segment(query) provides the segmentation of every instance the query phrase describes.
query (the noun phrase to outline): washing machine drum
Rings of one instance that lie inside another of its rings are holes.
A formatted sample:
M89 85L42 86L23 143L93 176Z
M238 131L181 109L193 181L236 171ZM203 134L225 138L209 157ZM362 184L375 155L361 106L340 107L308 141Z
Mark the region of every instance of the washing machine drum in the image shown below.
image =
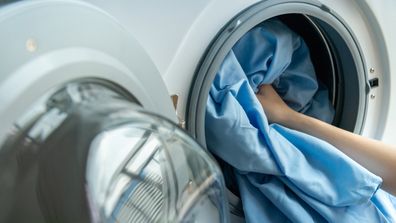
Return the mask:
M108 16L96 8L83 3L62 1L31 1L8 5L0 9L0 33L2 37L0 71L0 222L211 222L225 222L227 218L227 208L222 175L216 164L193 139L168 119L175 119L172 104L160 77L153 64L134 38ZM159 110L162 116L156 115ZM155 92L147 91L155 88Z

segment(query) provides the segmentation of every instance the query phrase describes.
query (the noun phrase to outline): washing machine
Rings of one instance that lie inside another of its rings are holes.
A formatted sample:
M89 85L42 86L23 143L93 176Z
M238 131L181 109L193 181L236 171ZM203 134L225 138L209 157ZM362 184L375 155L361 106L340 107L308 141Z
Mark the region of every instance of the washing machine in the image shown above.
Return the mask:
M176 105L179 124L184 127L199 143L205 146L205 112L210 86L225 57L237 41L250 30L268 19L276 17L304 39L310 50L311 57L317 76L329 88L329 97L335 109L335 117L332 124L352 132L391 143L396 143L393 133L396 126L396 107L394 87L396 82L393 76L396 71L396 36L392 25L396 20L392 13L396 8L396 4L390 0L380 2L371 0L359 1L352 0L344 1L316 0L242 0L211 0L189 1L175 0L162 2L150 0L144 2L121 0L114 2L92 0L91 2L114 16L131 32L136 33L136 37L156 65L166 85L170 95L176 95L178 99ZM239 199L232 185L228 185L228 198L233 221L243 221L243 213Z
M208 90L214 76L231 47L248 31L264 21L277 16L294 31L303 37L309 48L316 72L326 84L330 91L330 96L337 111L335 124L345 129L391 143L395 142L391 133L395 126L393 95L391 89L393 81L391 74L396 68L396 64L391 62L395 51L394 31L391 27L396 18L391 13L396 7L393 1L350 1L337 2L324 0L274 1L237 1L207 0L189 2L176 0L164 2L152 1L139 2L133 1L122 1L112 2L92 0L93 4L97 5L116 17L130 31L136 33L136 37L151 57L163 78L171 95L178 95L177 111L181 121L186 123L186 128L204 145L203 123Z
M327 85L336 112L333 124L350 131L391 143L396 143L391 131L396 127L396 105L392 91L395 81L391 74L396 72L396 64L392 60L396 55L396 36L391 26L396 21L392 14L396 7L392 1L268 0L205 0L193 1L173 0L169 1L88 0L84 1L34 1L5 3L0 9L1 54L0 101L1 189L1 221L56 220L128 221L132 222L196 220L202 222L228 221L243 222L242 205L233 185L225 187L221 172L205 149L205 112L209 89L217 71L234 44L249 30L270 18L277 17L302 37L308 45L318 78Z

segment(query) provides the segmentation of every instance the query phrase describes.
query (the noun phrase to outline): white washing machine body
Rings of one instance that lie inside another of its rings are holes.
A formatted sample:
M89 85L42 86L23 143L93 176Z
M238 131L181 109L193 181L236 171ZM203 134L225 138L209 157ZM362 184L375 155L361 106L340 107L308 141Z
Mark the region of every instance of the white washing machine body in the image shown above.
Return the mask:
M376 58L379 59L388 61L383 66L380 74L385 77L384 78L383 82L386 88L382 92L382 97L386 98L386 102L384 106L378 106L372 113L373 116L385 110L387 112L383 122L378 128L383 128L383 135L378 138L389 143L395 144L396 140L394 136L394 130L396 126L396 117L395 111L396 107L395 92L396 77L395 79L396 69L396 64L395 60L396 56L396 30L392 28L396 21L396 17L391 12L396 9L395 2L387 0L380 3L376 1L367 1L368 6L365 10L370 10L376 17L372 19L376 22L372 26L378 25L381 28L373 30L372 35L379 41L384 41L384 48L381 49L383 53L382 57Z
M396 64L391 62L396 58L396 36L391 26L396 20L391 16L396 7L392 1L337 1L324 0L276 1L238 0L234 1L220 0L184 1L180 0L162 1L127 1L85 0L87 1L28 1L2 6L0 13L2 59L0 69L0 117L1 121L0 134L1 151L6 154L0 158L9 160L2 173L2 188L13 188L16 181L26 186L18 189L23 192L32 182L20 182L12 171L19 154L28 154L27 146L35 146L38 140L45 141L65 118L57 112L48 114L60 123L49 121L44 116L47 106L53 106L58 96L71 94L78 88L78 97L69 99L79 102L91 95L99 101L93 100L92 106L111 104L114 98L123 98L130 103L123 114L144 126L143 118L149 125L144 131L154 132L157 138L169 135L167 129L172 129L185 145L170 152L175 157L183 151L193 150L192 154L204 157L203 162L191 163L187 155L182 158L170 158L171 167L166 166L172 174L165 174L167 181L176 181L172 188L179 188L181 192L169 192L179 195L169 201L168 205L175 205L180 197L179 212L168 213L169 219L176 220L189 216L225 220L223 212L227 209L221 205L226 199L221 191L224 186L221 180L210 180L220 178L217 168L203 152L179 129L169 123L146 114L159 114L174 122L186 122L186 128L201 144L205 146L204 121L205 107L211 82L225 56L238 39L253 27L267 19L287 14L300 15L312 23L316 31L327 38L329 49L340 54L338 58L333 58L345 80L338 96L345 102L340 106L340 126L364 135L396 144L392 132L396 127L396 104L392 90L396 83L392 75L396 70ZM91 144L86 166L80 174L91 173L90 177L83 178L96 183L88 183L87 195L95 198L82 200L95 210L88 218L95 220L112 215L119 193L106 203L103 194L107 186L120 187L131 178L128 168L117 168L112 160L117 160L126 167L127 162L117 156L100 146L109 142L107 135L113 136L111 131L95 136ZM9 190L2 190L0 220L9 221L16 217L24 217L12 211L13 207L26 210L27 218L34 219L79 216L78 208L56 215L64 204L57 202L53 192L48 196L36 198L54 209L48 215L36 217L35 213L40 211L17 205L7 208L10 199L17 204L21 204L23 200L12 198ZM204 181L196 182L190 173L195 173L189 165L210 170L214 175L201 176ZM42 176L54 177L56 184L47 188L57 188L65 182L53 175L58 172L44 171ZM178 121L174 112L170 95L179 95L177 105ZM15 139L23 139L17 154L10 152ZM105 118L121 117L112 115L114 111L105 106L106 112L96 117ZM198 199L206 189L214 186L213 193L202 200ZM164 146L154 148L165 148L165 155L172 146L167 146L168 140L161 139ZM54 162L43 162L46 171L54 166ZM124 176L118 181L112 181L114 173ZM142 153L140 157L155 157L153 153ZM47 184L38 178L39 190ZM230 202L237 205L238 199L230 195ZM113 168L108 172L102 167L103 163ZM34 128L37 121L45 124L40 128ZM108 97L106 92L110 92L111 101L100 101ZM200 211L193 211L197 200ZM107 156L111 158L101 162L97 160ZM146 151L154 151L145 148L145 143L139 146ZM239 213L233 213L240 216L234 219L243 221ZM126 140L115 136L109 139ZM103 189L91 185L105 185ZM170 136L169 141L174 143L174 138ZM117 214L123 213L119 206ZM137 112L133 117L126 115ZM84 126L73 124L74 128ZM218 202L212 202L215 196ZM349 70L353 75L347 75ZM347 65L342 64L343 59Z
M186 1L176 0L161 2L151 0L142 2L122 0L114 2L96 1L91 2L107 11L119 20L126 28L136 33L136 37L151 57L162 75L170 94L179 94L178 113L181 119L186 121L187 126L194 129L196 124L188 116L203 116L192 111L188 106L198 73L207 54L222 34L240 29L245 30L232 37L230 41L223 40L224 48L230 49L240 36L255 25L268 18L290 13L301 14L324 21L334 28L345 40L351 51L357 51L352 56L353 62L357 64L357 72L360 87L359 91L360 96L354 99L360 103L359 108L354 111L357 118L355 127L348 130L391 143L396 143L392 133L396 127L395 118L396 111L393 88L396 82L392 75L396 72L396 65L394 61L396 51L394 33L392 26L395 19L391 13L396 9L396 5L392 0L382 1L330 1L326 0L274 1L259 1L255 0L241 1L212 0L192 1ZM378 85L371 86L369 81L378 78ZM193 103L205 101L206 96L204 91L202 99ZM247 26L242 25L256 19ZM221 61L223 55L216 59ZM203 122L201 117L197 122ZM250 15L244 17L244 13Z

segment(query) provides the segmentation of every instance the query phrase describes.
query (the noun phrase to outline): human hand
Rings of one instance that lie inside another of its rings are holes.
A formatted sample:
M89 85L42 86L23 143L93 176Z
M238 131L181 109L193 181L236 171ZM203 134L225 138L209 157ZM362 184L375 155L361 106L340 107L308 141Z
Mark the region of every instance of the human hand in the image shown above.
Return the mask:
M256 95L262 106L269 121L269 122L282 124L287 126L288 122L294 118L298 113L290 108L280 97L271 85L262 85L259 87L259 91Z

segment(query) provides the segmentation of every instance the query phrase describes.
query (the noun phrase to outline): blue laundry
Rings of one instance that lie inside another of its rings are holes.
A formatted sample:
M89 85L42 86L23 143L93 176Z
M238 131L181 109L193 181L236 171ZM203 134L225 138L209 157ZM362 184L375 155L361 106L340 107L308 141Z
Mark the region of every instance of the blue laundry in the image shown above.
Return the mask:
M328 143L303 133L275 124L269 125L264 112L255 95L258 85L271 82L274 87L293 109L321 119L330 123L334 113L325 88L317 82L306 45L301 39L278 20L269 20L245 34L237 43L226 57L214 80L209 93L206 114L206 133L207 145L211 152L232 166L237 180L247 222L360 222L391 222L396 221L392 204L384 191L378 189L382 180L355 162Z
M235 45L232 50L236 58L247 77L251 87L257 93L257 87L264 83L271 83L275 89L289 106L295 110L325 121L331 124L334 114L334 110L330 102L327 89L324 85L317 81L314 69L309 56L309 50L301 38L291 31L279 21L275 20L266 22L262 26L255 28L242 37Z

